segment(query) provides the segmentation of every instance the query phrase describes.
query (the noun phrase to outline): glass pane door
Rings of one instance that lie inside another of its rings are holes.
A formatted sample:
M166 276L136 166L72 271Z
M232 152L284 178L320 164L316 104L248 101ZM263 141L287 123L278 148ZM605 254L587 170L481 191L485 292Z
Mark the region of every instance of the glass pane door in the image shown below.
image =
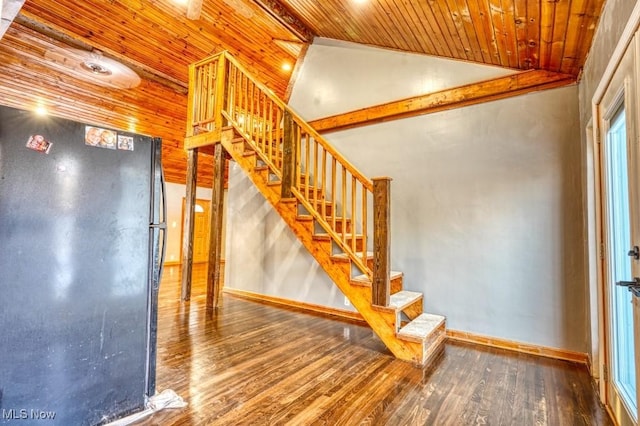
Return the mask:
M620 398L633 417L637 417L633 317L631 294L626 288L614 285L619 281L629 281L633 277L630 259L627 253L631 245L628 159L625 112L624 107L620 107L610 121L605 143L605 163L607 192L607 219L609 279L611 315L611 370L613 384Z

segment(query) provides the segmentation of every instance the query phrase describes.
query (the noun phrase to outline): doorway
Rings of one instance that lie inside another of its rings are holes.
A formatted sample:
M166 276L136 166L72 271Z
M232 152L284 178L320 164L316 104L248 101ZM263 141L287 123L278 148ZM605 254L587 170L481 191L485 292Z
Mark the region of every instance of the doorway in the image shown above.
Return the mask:
M194 222L193 249L193 263L201 263L208 262L210 226L210 200L200 199L196 199ZM182 215L183 221L185 216L186 200L183 196L182 207ZM184 239L181 235L181 241ZM182 252L180 257L182 260Z
M634 245L640 245L638 191L637 109L635 91L635 43L631 43L614 74L598 107L600 144L601 231L602 287L604 296L605 346L604 360L605 400L619 425L636 424L638 415L638 400L636 366L636 342L634 338L634 317L633 298L627 287L635 277L640 277L640 249L634 249Z

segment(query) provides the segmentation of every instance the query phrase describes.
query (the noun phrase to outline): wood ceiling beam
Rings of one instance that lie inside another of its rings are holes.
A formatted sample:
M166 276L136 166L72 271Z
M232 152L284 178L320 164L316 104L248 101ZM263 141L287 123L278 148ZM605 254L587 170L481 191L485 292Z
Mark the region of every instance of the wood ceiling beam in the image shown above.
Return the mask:
M319 132L323 133L351 128L420 115L443 111L516 96L531 92L565 86L576 82L576 78L571 75L539 70L530 70L503 77L444 90L437 92L370 107L311 121L310 125Z
M291 31L302 41L306 43L311 43L315 37L315 33L286 7L279 0L252 0L266 12Z

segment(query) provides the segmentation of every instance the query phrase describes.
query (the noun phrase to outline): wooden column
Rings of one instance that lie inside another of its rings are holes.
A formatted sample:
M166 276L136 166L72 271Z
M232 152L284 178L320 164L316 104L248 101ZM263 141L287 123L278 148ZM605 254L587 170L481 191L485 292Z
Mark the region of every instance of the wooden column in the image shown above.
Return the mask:
M185 214L183 226L182 268L182 278L181 299L184 301L190 300L191 292L191 283L193 252L193 242L194 226L197 174L197 170L198 148L188 150L188 158L186 180L186 197Z
M295 183L296 161L296 137L295 133L296 127L291 114L288 110L285 110L283 120L283 161L281 193L281 198L285 199L294 197L291 190Z
M221 143L217 143L214 148L214 171L210 215L210 241L208 265L207 290L207 309L218 308L222 284L220 279L221 275L222 227L222 221L224 209L224 179L225 161L226 157L224 149Z
M372 304L380 306L388 306L390 301L390 245L391 241L390 234L390 183L392 179L389 177L381 177L377 178L373 178L373 202L374 250L373 255L374 259L373 270L372 295Z

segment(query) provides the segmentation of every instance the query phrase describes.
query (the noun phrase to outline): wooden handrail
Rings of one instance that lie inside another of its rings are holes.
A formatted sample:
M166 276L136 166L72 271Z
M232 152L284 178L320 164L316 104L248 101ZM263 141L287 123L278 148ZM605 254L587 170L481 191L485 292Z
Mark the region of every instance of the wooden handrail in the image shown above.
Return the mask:
M384 235L389 240L389 219L381 222L369 217L382 209L389 212L388 206L376 206L380 198L374 194L374 182L363 174L306 122L264 85L255 79L238 61L225 51L191 65L189 71L190 78L189 107L187 136L196 135L200 132L220 132L223 126L232 125L255 151L259 160L281 181L281 198L297 198L299 202L326 232L336 245L347 254L355 265L374 282L383 283L382 290L375 286L379 295L371 297L379 304L388 303L390 275L388 248L380 249L376 235ZM382 267L371 268L368 248L373 239L374 263L386 262ZM367 236L372 231L374 238ZM379 226L388 227L380 231ZM387 194L389 178L386 182Z
M367 189L373 192L373 185L371 181L354 166L340 153L332 146L312 127L302 118L279 98L266 86L258 81L254 81L255 85L261 89L271 100L283 109L290 112L295 122L299 125L315 139L320 141L330 154L337 158L339 162L345 165L349 170L353 174L363 181L368 183ZM224 55L229 62L233 64L246 75L252 75L237 60L226 51L223 51L214 57ZM207 63L206 59L205 61L200 61L204 64Z

